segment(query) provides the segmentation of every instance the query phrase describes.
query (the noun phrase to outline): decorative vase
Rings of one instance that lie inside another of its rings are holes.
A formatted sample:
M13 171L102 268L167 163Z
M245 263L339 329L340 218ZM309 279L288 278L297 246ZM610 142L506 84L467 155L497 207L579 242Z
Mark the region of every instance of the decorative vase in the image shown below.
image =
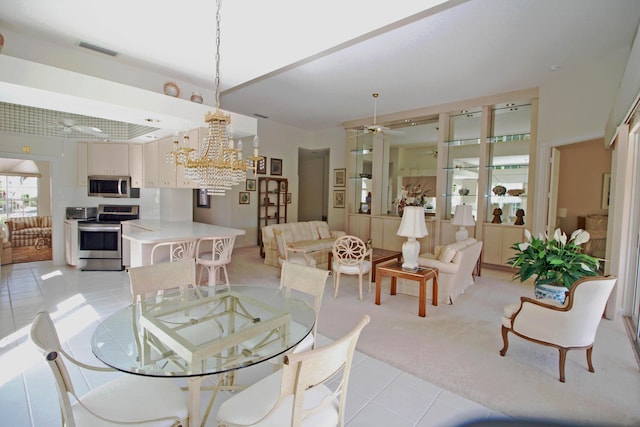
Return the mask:
M535 285L534 290L534 294L536 299L551 299L559 302L564 303L568 290L566 287L547 284L541 285Z
M202 104L203 102L203 98L199 92L193 92L190 98L191 101L197 103Z

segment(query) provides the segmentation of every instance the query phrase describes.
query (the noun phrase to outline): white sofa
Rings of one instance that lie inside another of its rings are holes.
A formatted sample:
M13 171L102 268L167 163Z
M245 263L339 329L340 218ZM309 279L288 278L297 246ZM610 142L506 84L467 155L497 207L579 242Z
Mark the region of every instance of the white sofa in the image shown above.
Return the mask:
M418 261L419 265L438 268L438 296L439 302L452 304L457 297L464 293L467 288L475 282L473 274L476 267L482 250L483 242L470 238L464 241L453 243L443 246L437 246L433 254L429 253L424 253L419 256ZM430 291L426 294L430 296Z
M262 228L262 241L264 246L265 258L264 263L271 266L279 267L277 242L275 240L273 231L277 228L284 236L286 241L294 248L306 250L316 261L317 266L327 263L328 255L332 248L336 238L346 234L344 231L330 230L326 221L309 221L305 222L298 222L268 225Z

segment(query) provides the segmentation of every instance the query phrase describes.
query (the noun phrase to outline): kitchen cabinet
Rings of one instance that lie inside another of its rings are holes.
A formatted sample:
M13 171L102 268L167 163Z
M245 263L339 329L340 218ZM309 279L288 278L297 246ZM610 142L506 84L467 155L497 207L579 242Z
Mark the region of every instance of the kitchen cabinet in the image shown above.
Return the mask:
M64 227L64 238L65 258L67 265L78 266L78 220L65 220Z
M88 164L87 166L88 158L88 143L84 142L79 142L77 145L77 183L78 187L84 187L86 190L88 187Z
M143 187L148 188L158 188L158 144L156 140L152 142L143 145L143 169L144 183Z
M88 175L128 176L129 176L129 144L119 143L90 143L88 149Z
M268 225L283 223L287 223L287 207L286 198L288 190L288 180L285 178L261 177L258 181L258 245L260 249L261 258L265 256L262 238L261 228Z
M483 263L498 266L508 266L507 262L509 258L513 256L515 252L510 247L515 243L524 242L524 226L520 226L505 224L494 224L486 223L484 225Z
M167 162L167 155L174 150L174 138L165 138L157 141L157 159L156 157L157 167L158 187L163 188L176 188L176 166Z
M140 144L129 144L129 168L131 179L131 186L134 188L138 188L143 187L144 180L143 169L143 146Z

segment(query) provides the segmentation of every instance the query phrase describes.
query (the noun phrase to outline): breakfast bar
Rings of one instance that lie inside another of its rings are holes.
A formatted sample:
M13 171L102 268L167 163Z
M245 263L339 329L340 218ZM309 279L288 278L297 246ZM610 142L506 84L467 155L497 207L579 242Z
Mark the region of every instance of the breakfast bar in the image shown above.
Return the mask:
M186 221L139 220L132 220L122 222L123 256L123 262L126 267L134 267L150 264L151 249L157 244L193 238L218 237L244 235L246 230L216 225Z

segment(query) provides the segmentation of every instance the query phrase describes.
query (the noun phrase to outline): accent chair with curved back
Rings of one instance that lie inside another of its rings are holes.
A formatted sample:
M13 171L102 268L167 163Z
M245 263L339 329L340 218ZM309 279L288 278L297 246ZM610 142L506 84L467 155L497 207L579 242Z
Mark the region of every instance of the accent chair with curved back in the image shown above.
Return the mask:
M77 394L71 380L71 376L62 357L82 369L103 372L118 372L113 368L88 365L73 358L63 350L53 322L48 312L44 311L37 314L31 326L30 339L44 356L53 373L57 387L63 425L67 427L84 426L121 426L125 425L164 426L186 426L188 415L188 396L170 379L163 379L124 374L117 378L89 391L81 396ZM70 399L70 395L74 397L74 402Z
M187 239L168 242L157 243L152 249L150 257L150 264L154 264L162 262L173 262L181 260L194 259L197 241L197 238Z
M208 275L208 286L215 286L220 271L224 272L224 280L228 291L230 285L229 278L226 266L231 262L232 253L235 241L235 236L225 236L223 237L208 237L199 239L195 249L196 263L199 268L199 274L197 283L201 282L203 271L207 269Z
M222 427L241 426L286 426L299 427L303 425L322 426L343 426L348 384L354 351L359 337L362 330L371 319L366 314L355 328L341 338L330 344L314 350L286 355L283 367L279 370L236 394L222 404L218 412L218 426ZM333 380L330 388L324 383Z
M604 308L617 279L611 275L605 277L588 277L580 279L573 284L563 304L549 299L538 300L527 297L521 297L520 303L509 305L505 307L502 319L502 327L503 347L500 351L500 356L505 356L508 349L508 332L535 343L559 349L559 382L565 382L565 364L567 351L571 349L586 349L587 364L589 372L594 372L592 361L593 345L598 326L603 315Z
M359 292L360 300L363 301L362 284L364 274L369 274L369 291L371 291L372 251L360 238L350 235L346 235L336 239L333 248L333 263L332 267L334 275L334 298L337 298L339 287L341 274L354 275L359 275Z

